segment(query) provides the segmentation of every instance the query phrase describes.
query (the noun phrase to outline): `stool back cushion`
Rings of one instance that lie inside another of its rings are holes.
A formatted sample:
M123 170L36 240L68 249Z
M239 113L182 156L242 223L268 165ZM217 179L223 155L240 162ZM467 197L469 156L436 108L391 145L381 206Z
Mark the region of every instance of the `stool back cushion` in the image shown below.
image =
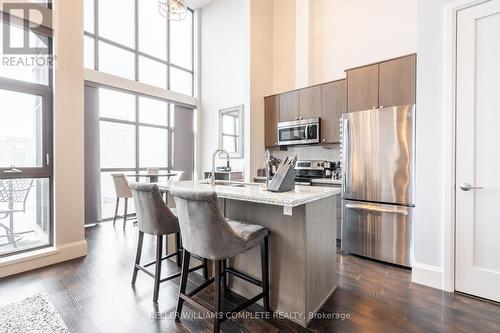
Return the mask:
M233 231L220 210L216 193L212 191L196 191L174 187L171 192L175 199L183 246L187 251L191 253L207 259L219 260L233 257L246 251L245 246L245 241Z
M112 174L115 191L118 198L132 198L132 193L128 183L128 181L125 175L123 174Z
M131 183L130 187L133 193L138 225L139 230L145 233L155 235L165 235L179 232L179 226L177 218L171 211L163 200L161 194L157 185L148 183Z

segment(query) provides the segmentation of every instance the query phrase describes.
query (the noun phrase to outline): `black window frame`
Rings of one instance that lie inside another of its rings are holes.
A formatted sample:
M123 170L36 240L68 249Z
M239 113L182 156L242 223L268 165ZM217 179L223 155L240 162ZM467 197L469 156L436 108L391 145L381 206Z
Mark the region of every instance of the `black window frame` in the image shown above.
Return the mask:
M135 59L134 68L134 80L139 82L139 58L143 57L160 63L166 65L166 72L167 90L171 90L170 69L175 68L191 75L191 92L190 96L194 96L195 86L195 76L194 72L195 62L195 27L194 12L191 8L186 9L191 12L192 17L191 24L191 69L180 66L170 61L171 55L170 21L165 18L165 28L167 31L167 41L166 45L167 49L167 59L162 59L150 54L140 51L139 46L139 15L138 11L139 5L139 0L134 0L135 15L134 16L134 47L132 48L114 41L105 37L99 36L99 0L83 0L93 2L94 10L94 20L93 24L94 32L84 31L84 35L93 39L94 47L94 66L94 70L99 71L99 42L103 42L113 46L132 53Z
M167 131L167 166L157 167L162 171L169 171L173 170L174 128L174 121L172 116L174 104L168 100L127 90L102 85L96 83L86 82L86 85L98 88L98 90L103 89L114 91L131 95L135 97L135 120L125 120L101 116L101 110L99 110L99 121L101 125L102 122L134 126L135 130L135 159L134 161L135 167L110 167L100 167L100 173L128 173L139 174L142 172L147 171L147 167L142 167L140 159L140 128L152 128L163 129ZM141 97L160 101L166 103L167 107L167 125L160 125L142 122L140 120L140 105L139 101ZM103 217L103 221L107 221L113 218L111 217ZM141 177L136 177L135 181L141 181ZM97 101L97 105L99 105L99 101Z
M0 179L47 179L49 183L48 210L48 244L44 244L27 248L0 253L0 259L11 256L34 251L54 246L54 242L55 236L54 231L54 208L55 204L54 195L53 153L53 68L48 65L48 80L47 85L43 84L14 79L0 76L0 90L5 90L39 96L42 98L42 112L41 135L42 139L41 166L37 167L13 166L22 172L12 172L12 166L0 166ZM34 33L46 37L48 41L47 45L48 49L47 56L53 56L53 35L51 29L30 29ZM0 12L0 24L8 24L15 25L24 29L25 25L19 24L23 21L11 20L8 14ZM47 8L51 10L51 2L47 2Z

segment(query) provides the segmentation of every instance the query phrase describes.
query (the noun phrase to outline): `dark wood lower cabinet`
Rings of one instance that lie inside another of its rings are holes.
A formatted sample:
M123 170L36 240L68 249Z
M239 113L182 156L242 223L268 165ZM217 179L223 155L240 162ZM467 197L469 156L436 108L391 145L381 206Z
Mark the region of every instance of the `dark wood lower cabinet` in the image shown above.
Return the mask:
M85 237L88 243L89 256L0 279L0 307L41 292L47 293L71 332L209 332L212 328L211 320L187 304L187 315L199 314L200 318L184 317L180 323L176 323L171 315L177 303L179 278L160 287L160 303L154 304L151 300L153 286L148 277L141 275L138 279L134 290L130 285L130 280L137 236L137 229L129 225L124 232L119 228L114 229L111 222L85 229ZM450 293L411 283L411 271L354 256L337 253L338 281L337 290L323 306L317 318L312 320L306 330L286 319L279 319L274 316L268 319L231 319L221 325L222 332L500 332L500 305L454 293ZM228 291L222 291L222 309L230 308L244 301L238 294ZM197 299L207 305L213 304L213 286L197 294ZM206 281L197 274L190 274L188 284L190 290ZM155 249L150 239L145 239L144 257L154 258ZM172 273L180 271L175 263L164 262L164 273ZM259 305L252 305L245 314L262 312L263 308ZM271 293L276 292L271 284ZM271 257L271 276L273 270Z

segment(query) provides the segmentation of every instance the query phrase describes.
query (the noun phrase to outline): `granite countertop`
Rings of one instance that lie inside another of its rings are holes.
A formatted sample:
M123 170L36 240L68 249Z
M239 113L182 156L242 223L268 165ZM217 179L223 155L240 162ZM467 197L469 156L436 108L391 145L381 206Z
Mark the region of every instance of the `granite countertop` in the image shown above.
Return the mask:
M224 182L220 182L214 188L209 184L203 183L199 181L183 181L172 184L173 188L177 187L186 188L202 191L206 191L215 190L218 196L221 198L245 201L274 205L290 207L296 207L331 196L337 195L341 192L339 188L331 187L296 186L294 191L276 193L267 191L264 184L252 183ZM157 183L161 190L168 190L172 188L166 183Z

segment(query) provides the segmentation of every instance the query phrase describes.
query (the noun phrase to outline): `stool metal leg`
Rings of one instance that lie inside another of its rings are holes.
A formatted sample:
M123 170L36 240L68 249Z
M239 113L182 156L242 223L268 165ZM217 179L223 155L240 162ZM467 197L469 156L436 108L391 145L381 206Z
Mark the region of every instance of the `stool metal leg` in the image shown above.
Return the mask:
M161 258L162 258L163 240L163 235L158 235L157 238L156 258L155 277L154 285L153 302L157 303L158 299L159 291L161 275L161 267L162 263Z
M220 290L221 284L221 261L217 260L214 263L215 269L214 276L215 274L214 291L214 316L213 323L214 327L213 332L215 333L219 333L220 331L220 321L219 317L221 306L221 288Z
M125 200L124 212L123 221L123 229L125 229L126 225L127 216L128 210L128 198L123 199Z
M115 212L113 222L113 226L115 226L116 221L118 213L119 205L120 198L118 197L117 196L116 201Z
M138 270L137 266L141 263L140 262L142 251L143 244L144 234L143 232L139 231L138 237L138 241L136 257L133 274L131 285L135 285L136 280L139 268Z
M205 280L208 280L209 276L208 275L208 259L203 259L203 275Z
M222 270L223 274L222 281L222 286L224 291L227 290L227 270L226 272L227 266L227 260L225 259L223 260L222 261Z
M182 270L181 275L181 279L180 283L179 290L178 302L176 310L176 321L179 321L181 317L182 309L184 301L181 296L181 295L185 295L186 291L187 281L189 269L190 257L190 253L184 249L183 252Z
M267 235L261 243L261 254L262 282L263 294L264 292L263 302L264 308L267 313L270 309L269 304L269 273L268 250L268 239Z
M176 258L177 266L180 267L181 267L181 237L179 232L178 231L175 235L176 246L176 250L175 248L177 254Z

